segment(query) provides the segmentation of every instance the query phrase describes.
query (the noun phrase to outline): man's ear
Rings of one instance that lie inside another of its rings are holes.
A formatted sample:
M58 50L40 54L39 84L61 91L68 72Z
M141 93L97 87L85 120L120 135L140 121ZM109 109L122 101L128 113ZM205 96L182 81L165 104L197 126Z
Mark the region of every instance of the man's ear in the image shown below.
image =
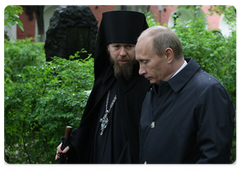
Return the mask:
M166 48L165 50L165 54L169 64L170 63L171 63L173 59L174 55L174 53L172 49L170 48Z

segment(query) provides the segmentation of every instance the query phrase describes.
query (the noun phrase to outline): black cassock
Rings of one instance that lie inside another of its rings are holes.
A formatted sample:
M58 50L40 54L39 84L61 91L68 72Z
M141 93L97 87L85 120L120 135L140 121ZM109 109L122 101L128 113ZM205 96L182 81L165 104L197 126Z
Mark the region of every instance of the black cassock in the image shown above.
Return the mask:
M127 135L124 126L124 121L121 111L120 113L121 107L121 101L117 100L116 101L111 110L108 116L108 124L106 128L102 134L101 125L102 123L99 121L97 123L96 130L95 134L92 154L91 158L91 162L96 163L129 163L133 162L132 158L131 157L130 148ZM118 84L116 80L112 86L111 85L109 99L107 109L109 109L114 99L119 83ZM104 116L106 108L106 94L105 96L105 100L101 101L98 120L99 120Z
M149 87L149 82L142 76L138 75L137 71L139 67L137 63L134 68L133 75L131 79L127 81L122 77L116 79L112 73L111 67L104 71L104 75L108 75L102 79L98 79L95 83L87 104L79 127L72 132L70 139L70 146L69 157L70 163L139 163L139 123L142 103ZM116 93L117 99L109 115L109 123L102 136L100 135L101 129L100 117L101 119L105 112L107 94L110 89L109 107Z
M72 132L70 139L69 162L74 163L139 163L139 125L141 110L141 106L149 86L149 81L138 74L139 66L138 62L134 65L131 78L127 81L122 77L115 79L113 66L109 59L109 55L107 51L107 45L113 43L119 43L136 44L137 38L148 26L146 20L145 15L141 13L132 11L112 11L104 13L100 24L94 57L94 69L95 79L94 86L90 95L85 109L82 118L80 125L77 129ZM111 103L116 93L117 99L109 115L109 123L102 136L100 134L101 119L105 113L105 109L107 96L109 89L110 91L109 105Z

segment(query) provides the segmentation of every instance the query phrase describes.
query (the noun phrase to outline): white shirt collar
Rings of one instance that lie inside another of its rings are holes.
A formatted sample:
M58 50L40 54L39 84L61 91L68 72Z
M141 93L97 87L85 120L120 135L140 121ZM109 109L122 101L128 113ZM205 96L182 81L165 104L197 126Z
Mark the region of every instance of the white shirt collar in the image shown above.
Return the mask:
M183 64L177 71L171 78L172 78L176 75L185 67L186 67L187 63L185 59Z

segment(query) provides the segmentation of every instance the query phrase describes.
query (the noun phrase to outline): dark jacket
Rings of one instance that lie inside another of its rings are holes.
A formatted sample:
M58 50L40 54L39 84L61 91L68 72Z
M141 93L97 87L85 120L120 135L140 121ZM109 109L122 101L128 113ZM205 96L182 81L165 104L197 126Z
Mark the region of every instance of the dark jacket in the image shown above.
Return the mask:
M232 142L234 127L234 114L235 110L231 100L227 92L221 83L215 78L201 69L199 65L192 59L186 59L188 63L186 67L182 70L174 77L167 82L160 82L158 87L152 85L147 94L143 104L142 113L140 123L140 163L163 163L165 164L172 163L178 164L181 163L230 163L230 157Z

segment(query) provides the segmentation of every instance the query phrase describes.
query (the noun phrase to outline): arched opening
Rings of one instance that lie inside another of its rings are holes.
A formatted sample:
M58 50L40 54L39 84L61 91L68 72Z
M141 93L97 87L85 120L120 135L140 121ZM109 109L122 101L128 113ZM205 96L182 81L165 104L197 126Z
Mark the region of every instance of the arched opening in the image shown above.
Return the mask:
M169 19L168 23L168 27L172 28L174 27L176 23L176 19L178 19L178 21L184 24L186 22L191 21L189 20L194 20L194 18L201 16L205 17L204 18L204 22L207 23L207 20L205 15L201 8L199 8L196 6L187 6L189 7L183 6L179 6L179 7L175 9L172 13L170 18ZM206 30L208 28L207 26Z
M232 28L235 29L235 25L231 24L233 25L229 25L226 21L226 19L224 15L225 14L222 14L220 20L219 24L219 28L221 32L224 36L230 36L232 31Z

